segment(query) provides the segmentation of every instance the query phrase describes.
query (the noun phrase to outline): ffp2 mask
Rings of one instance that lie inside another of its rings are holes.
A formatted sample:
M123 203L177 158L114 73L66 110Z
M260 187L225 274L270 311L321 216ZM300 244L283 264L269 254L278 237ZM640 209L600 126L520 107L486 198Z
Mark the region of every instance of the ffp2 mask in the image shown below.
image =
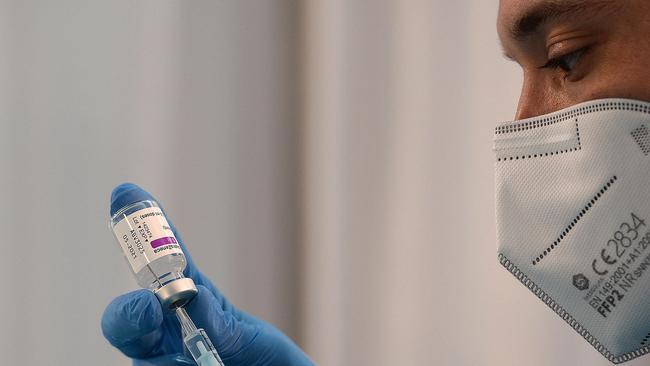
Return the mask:
M585 103L543 116L498 125L494 136L496 205L498 253L500 263L580 334L611 362L620 363L648 353L650 348L650 155L650 103L621 99L603 99Z

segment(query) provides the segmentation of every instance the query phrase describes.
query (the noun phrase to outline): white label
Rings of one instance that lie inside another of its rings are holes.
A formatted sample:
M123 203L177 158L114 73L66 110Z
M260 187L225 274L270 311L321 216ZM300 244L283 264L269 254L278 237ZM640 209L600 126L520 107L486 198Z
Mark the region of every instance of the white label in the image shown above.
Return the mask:
M137 273L145 266L149 263L161 257L176 253L183 253L165 217L160 208L156 207L150 207L135 212L129 215L114 226L113 231L122 249L134 272Z

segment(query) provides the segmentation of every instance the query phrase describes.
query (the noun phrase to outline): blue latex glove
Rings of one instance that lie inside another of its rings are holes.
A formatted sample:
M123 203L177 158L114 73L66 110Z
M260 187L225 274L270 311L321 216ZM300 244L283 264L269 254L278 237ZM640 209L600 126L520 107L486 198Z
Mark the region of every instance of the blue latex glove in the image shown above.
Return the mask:
M199 291L195 298L187 305L186 309L198 328L204 328L226 366L276 366L313 365L312 361L285 335L273 326L235 308L204 275L199 272L174 226L170 220L170 225L187 258L187 265L184 275L193 279ZM111 302L105 310L101 322L102 331L107 340L127 356L134 359L134 365L142 366L149 365L196 365L191 357L184 354L181 332L176 315L172 312L164 312L158 300L151 291L142 289L118 297ZM111 198L111 214L128 204L146 199L155 200L149 193L132 184L122 184L114 189Z

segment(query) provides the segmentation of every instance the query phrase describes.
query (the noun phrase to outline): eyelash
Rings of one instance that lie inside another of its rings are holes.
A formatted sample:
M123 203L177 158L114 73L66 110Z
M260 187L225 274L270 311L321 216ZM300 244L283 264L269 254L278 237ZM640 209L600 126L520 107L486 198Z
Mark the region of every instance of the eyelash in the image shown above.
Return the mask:
M556 70L560 69L565 72L569 73L573 71L579 61L585 52L587 48L582 48L575 51L569 53L562 56L547 60L547 63L540 67L540 69L551 69ZM569 63L573 63L573 65L566 65Z

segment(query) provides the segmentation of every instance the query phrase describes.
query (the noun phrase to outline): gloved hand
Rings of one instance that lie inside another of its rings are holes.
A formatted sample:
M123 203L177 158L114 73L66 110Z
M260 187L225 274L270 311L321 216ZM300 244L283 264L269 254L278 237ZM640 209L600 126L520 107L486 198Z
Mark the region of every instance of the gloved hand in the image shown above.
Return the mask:
M186 309L198 328L203 328L210 338L226 366L282 366L313 365L312 361L285 335L273 326L235 308L204 275L200 273L191 258L180 236L170 220L170 225L187 258L187 265L184 275L193 279L199 291L195 298L188 303ZM191 357L185 355L178 320L173 312L164 312L156 296L149 290L142 289L119 296L110 303L105 310L101 322L102 331L107 340L127 356L134 359L134 365L142 366L149 365L196 365ZM131 203L146 199L154 200L150 194L133 184L122 184L114 189L111 198L111 212Z

